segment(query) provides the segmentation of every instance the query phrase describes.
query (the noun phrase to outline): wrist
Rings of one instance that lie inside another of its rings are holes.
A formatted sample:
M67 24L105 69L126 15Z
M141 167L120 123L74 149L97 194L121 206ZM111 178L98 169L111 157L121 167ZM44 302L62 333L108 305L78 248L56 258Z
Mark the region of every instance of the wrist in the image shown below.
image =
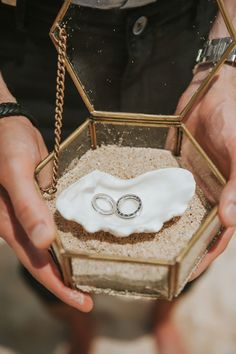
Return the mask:
M194 78L197 77L202 80L203 80L207 77L209 73L212 69L212 65L210 64L200 64L196 63L192 71Z
M16 117L26 117L31 122L34 127L38 127L38 125L36 121L29 111L23 106L19 103L15 102L3 102L5 103L0 103L0 120L1 118Z
M0 73L0 104L5 102L9 102L16 103L16 99L15 98L11 93L8 88L3 79L1 72Z
M193 71L195 77L199 79L203 80L207 77L209 73L212 69L213 68L212 64L204 64L202 65L196 65ZM236 78L236 67L225 62L218 72L217 75L218 76L225 76L229 78L229 79L235 76Z
M221 59L225 52L228 48L230 46L231 50L228 54L227 58L226 58L224 63L229 65L235 67L236 61L236 48L232 48L233 41L231 37L220 37L222 38L209 39L205 42L202 48L198 50L198 54L196 58L196 64L193 70L194 75L198 69L202 67L205 68L210 68L215 66Z
M4 96L0 95L0 104L7 102L15 103L17 102L15 98L12 96Z
M0 91L0 104L2 104L6 102L16 103L17 102L15 98L15 97L10 94L4 94L4 92L1 93Z

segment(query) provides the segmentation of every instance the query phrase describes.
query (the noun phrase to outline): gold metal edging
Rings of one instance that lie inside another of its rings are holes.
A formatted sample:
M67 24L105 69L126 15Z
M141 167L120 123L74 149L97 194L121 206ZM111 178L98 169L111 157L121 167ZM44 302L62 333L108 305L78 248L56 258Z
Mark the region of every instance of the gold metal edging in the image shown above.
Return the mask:
M64 3L60 9L56 17L50 30L49 34L55 45L56 45L55 39L55 35L54 37L53 33L56 29L56 27L58 27L60 22L61 22L65 15L70 5L71 1L69 0L64 0Z
M63 264L64 272L64 279L65 285L66 285L72 288L76 288L75 287L72 280L72 268L71 259L66 257L65 256L63 253L62 257L64 265Z
M138 121L133 121L135 120L129 121L125 121L117 119L113 120L105 120L99 119L99 121L96 121L96 124L112 125L117 126L135 126L144 127L161 128L180 127L182 126L181 123L177 123L175 124L166 122L160 123L162 122L156 122Z
M58 259L58 262L60 266L63 278L63 280L66 286L68 286L73 287L72 276L72 270L71 259L67 257L66 256L65 251L62 244L61 240L57 232L56 237L56 238L53 243L53 247L57 250L56 255Z
M176 267L179 265L176 263L174 264L169 266L168 273L168 299L170 302L173 298L174 292L176 285L177 280L176 275Z
M173 283L172 294L174 298L178 292L179 284L178 284L180 269L180 264L177 260L175 266L175 271L174 276Z
M96 149L97 147L97 141L96 126L95 122L92 120L90 120L89 128L90 132L91 143L91 147L92 149Z
M139 292L140 293L133 291L128 291L128 294L126 290L116 290L112 289L112 294L110 294L108 295L114 296L125 297L127 300L127 297L131 299L142 300L166 300L166 296L160 293L156 294L143 293ZM101 291L108 288L96 287L98 286L92 286L89 291L90 291L90 294L97 294L96 290L101 290ZM78 284L79 279L80 281L80 276L73 276L72 278L74 282ZM79 285L78 287L76 286L75 288L80 290L83 291L82 287L87 285ZM88 287L90 287L89 284Z
M181 148L182 144L183 136L182 124L181 123L181 127L177 127L175 133L176 137L176 141L175 146L173 149L172 153L176 156L179 156L181 152Z
M109 119L117 119L132 120L155 121L159 120L162 121L166 121L174 123L180 123L180 115L161 115L140 113L122 112L102 111L93 111L93 116L95 120L100 120L100 118L104 120Z
M119 262L133 263L147 265L153 265L157 266L157 265L165 267L174 265L176 261L167 261L159 259L159 260L152 258L146 259L139 257L136 258L125 256L108 255L104 254L91 254L84 252L79 252L81 251L75 252L71 251L63 250L63 257L66 257L71 258L69 257L82 258L92 260L110 261Z
M56 238L53 242L53 244L52 246L54 250L54 253L57 259L59 265L63 280L65 284L71 286L70 275L68 272L68 267L67 262L68 262L63 255L64 254L63 249L60 238L59 239L58 234L56 234Z
M122 116L119 117L117 116L106 115L105 117L106 112L103 112L104 116L96 117L93 116L92 118L94 122L102 122L106 123L106 122L114 124L119 123L130 123L137 124L135 123L147 124L145 123L159 124L163 125L164 124L175 126L180 126L181 124L180 120L172 120L172 116L165 116L166 119L163 118L163 116L154 116L146 117L148 116L135 115L127 117L128 116Z

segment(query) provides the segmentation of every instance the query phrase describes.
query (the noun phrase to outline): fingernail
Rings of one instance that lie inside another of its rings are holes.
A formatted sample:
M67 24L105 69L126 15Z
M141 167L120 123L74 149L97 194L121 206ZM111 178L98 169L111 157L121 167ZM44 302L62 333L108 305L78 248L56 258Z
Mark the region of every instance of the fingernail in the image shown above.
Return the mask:
M83 305L85 300L85 298L83 294L78 291L74 290L75 291L71 291L70 295L71 299L75 301L81 305Z
M45 224L42 223L35 226L31 233L31 240L33 244L37 247L39 247L45 245L45 243L47 244L49 240L48 233L49 230L48 229Z
M235 226L236 224L236 204L232 203L228 205L225 209L225 218L228 225L226 226Z

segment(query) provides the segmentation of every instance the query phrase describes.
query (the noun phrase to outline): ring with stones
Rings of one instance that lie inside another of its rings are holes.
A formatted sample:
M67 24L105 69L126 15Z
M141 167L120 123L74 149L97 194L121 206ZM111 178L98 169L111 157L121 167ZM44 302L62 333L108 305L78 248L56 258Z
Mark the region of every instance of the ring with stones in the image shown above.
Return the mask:
M139 215L142 209L142 203L141 198L134 194L126 194L119 198L116 204L116 212L118 216L124 219L130 219L135 217ZM135 209L130 213L126 213L121 211L121 209L122 205L128 200L132 200L135 201L136 205L137 205Z

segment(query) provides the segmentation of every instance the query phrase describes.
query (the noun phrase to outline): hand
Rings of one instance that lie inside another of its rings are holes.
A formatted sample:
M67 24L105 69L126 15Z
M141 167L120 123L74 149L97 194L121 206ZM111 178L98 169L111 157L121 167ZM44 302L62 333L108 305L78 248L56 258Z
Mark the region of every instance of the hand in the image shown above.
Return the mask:
M66 287L62 282L58 271L47 249L55 238L55 228L52 216L43 200L35 188L34 177L34 171L36 166L47 154L47 150L40 134L25 117L11 117L9 118L4 118L0 120L0 234L12 248L19 259L35 278L65 303L78 309L85 312L90 311L92 307L92 301L89 296Z
M225 177L228 181L222 193L219 208L219 215L223 224L225 225L226 230L220 239L204 258L191 279L193 279L200 275L218 255L222 253L233 235L236 224L236 123L236 72L235 68L228 65L224 65L205 95L199 101L186 118L186 125L190 131ZM179 114L186 105L191 97L207 74L206 70L201 70L196 73L191 83L180 99L176 113Z

